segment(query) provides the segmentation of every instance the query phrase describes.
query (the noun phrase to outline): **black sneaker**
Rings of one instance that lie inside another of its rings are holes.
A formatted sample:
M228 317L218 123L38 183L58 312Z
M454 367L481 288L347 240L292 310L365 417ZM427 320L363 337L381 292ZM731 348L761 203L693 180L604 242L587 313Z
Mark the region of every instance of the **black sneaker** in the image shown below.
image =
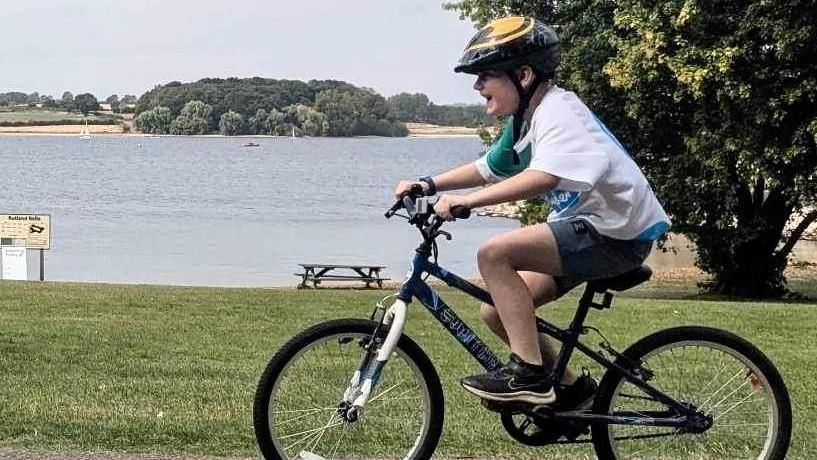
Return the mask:
M556 387L557 401L551 406L554 412L560 412L588 410L592 407L598 386L594 379L585 374L580 376L572 385L560 385ZM582 421L559 422L551 421L541 422L535 421L536 428L530 435L550 443L554 442L562 437L572 442L583 435L589 434L590 423Z
M578 377L573 384L564 386L560 385L556 387L557 402L551 406L555 412L570 411L577 411L591 409L598 386L595 380L588 375L585 374Z
M462 386L467 390L484 399L505 402L523 401L533 404L544 405L553 403L557 398L550 381L550 375L543 366L532 365L523 361L513 353L510 359L506 365L492 372L465 377L461 381Z

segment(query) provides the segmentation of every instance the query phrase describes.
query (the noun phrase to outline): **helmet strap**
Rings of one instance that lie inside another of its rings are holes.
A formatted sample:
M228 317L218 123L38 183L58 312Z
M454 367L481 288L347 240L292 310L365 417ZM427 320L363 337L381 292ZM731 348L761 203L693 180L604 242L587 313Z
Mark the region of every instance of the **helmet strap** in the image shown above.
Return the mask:
M542 80L538 72L533 71L533 80L530 86L527 90L523 87L521 82L513 70L506 70L505 72L508 76L516 89L516 93L519 97L519 105L516 109L516 113L514 113L513 135L514 141L519 140L519 136L522 131L522 126L524 122L525 113L528 109L532 97Z

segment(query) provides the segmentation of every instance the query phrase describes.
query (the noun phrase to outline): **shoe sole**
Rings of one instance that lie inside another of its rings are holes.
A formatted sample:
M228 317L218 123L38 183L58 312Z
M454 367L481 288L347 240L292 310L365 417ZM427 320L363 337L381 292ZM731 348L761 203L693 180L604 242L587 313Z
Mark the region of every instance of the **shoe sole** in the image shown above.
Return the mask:
M548 393L543 394L526 391L519 391L511 393L499 394L488 393L466 385L462 385L464 389L484 399L494 401L507 402L522 401L534 404L544 405L551 404L556 400L555 390L551 389Z

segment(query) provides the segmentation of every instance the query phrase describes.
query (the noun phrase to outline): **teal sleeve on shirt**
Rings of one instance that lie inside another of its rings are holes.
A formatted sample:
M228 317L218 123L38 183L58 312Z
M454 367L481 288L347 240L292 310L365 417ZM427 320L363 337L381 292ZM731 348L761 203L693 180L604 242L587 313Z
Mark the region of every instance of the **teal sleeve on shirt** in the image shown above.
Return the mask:
M486 153L480 160L483 164L487 166L493 176L499 180L513 176L523 171L529 166L531 158L531 150L530 145L526 146L521 152L518 152L519 158L519 163L514 165L514 160L513 149L516 142L513 136L513 129L514 117L510 116L504 126L500 136L491 146Z

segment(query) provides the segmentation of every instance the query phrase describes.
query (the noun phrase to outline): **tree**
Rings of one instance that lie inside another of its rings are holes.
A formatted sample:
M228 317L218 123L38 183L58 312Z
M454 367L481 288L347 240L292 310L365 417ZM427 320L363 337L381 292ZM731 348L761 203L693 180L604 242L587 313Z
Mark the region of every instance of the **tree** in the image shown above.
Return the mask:
M48 95L41 95L40 100L43 105L43 107L48 108L56 108L58 104L57 103L53 98L52 96Z
M180 114L172 123L170 129L171 134L186 135L202 135L210 132L211 116L213 109L210 105L198 100L192 100L185 104Z
M105 102L110 105L110 110L111 108L112 113L120 113L120 103L118 95L114 94L106 98Z
M82 113L87 116L90 112L99 110L100 107L96 97L89 93L78 94L74 99L74 107Z
M714 276L709 288L717 292L752 297L779 296L785 292L784 270L793 246L817 215L812 209L817 197L817 104L817 63L812 55L817 43L817 10L812 1L748 1L697 2L690 0L666 0L659 5L647 0L536 2L466 0L446 5L479 22L506 13L536 13L547 22L565 25L558 30L563 42L563 63L559 71L560 81L578 92L633 152L647 174L674 223L674 230L685 234L698 245L698 266ZM786 223L799 216L793 230L785 231Z
M60 101L62 106L65 110L70 111L74 109L74 95L69 90L63 93Z
M275 109L271 109L268 116L266 125L268 130L266 134L275 135L287 135L287 125L285 122L285 117L283 113Z
M785 292L784 270L793 247L806 227L817 218L817 211L806 211L817 199L817 64L813 54L817 44L817 9L812 1L730 1L700 4L678 0L668 1L657 11L649 12L645 1L621 1L615 15L620 35L613 43L617 54L605 69L614 85L626 91L629 115L635 119L652 120L651 126L644 126L646 139L640 149L666 167L655 168L654 175L676 220L676 226L697 244L699 265L714 276L714 287L718 292L753 297L777 296ZM788 221L799 214L799 224L792 233L785 230Z
M330 89L321 92L316 99L315 106L317 110L327 115L330 127L329 132L329 136L350 136L354 135L356 119L360 114L355 108L354 102L350 92L334 89Z
M201 135L209 133L209 127L207 121L202 118L185 115L180 115L173 120L170 127L170 133L176 135Z
M251 134L258 134L262 135L269 134L268 121L269 113L264 109L258 109L255 114L249 118L248 123L248 129Z
M419 93L412 94L408 93L399 93L388 98L389 111L394 118L401 121L422 122L431 123L428 117L430 103L429 99L425 94Z
M326 115L305 105L299 104L295 105L286 107L284 111L286 121L300 130L304 135L313 136L321 136L330 129Z
M123 104L134 104L138 101L137 100L136 96L132 95L126 95L121 98L120 102Z
M212 106L203 102L199 100L192 100L185 104L180 114L192 117L197 117L209 120L213 110Z
M229 111L220 117L219 126L219 130L222 135L231 136L241 134L243 127L243 117L239 114L233 111Z
M173 121L172 115L170 109L166 107L160 106L140 114L135 118L135 122L138 129L144 133L153 134L166 134L170 133L171 125Z
M362 88L354 90L332 89L321 91L316 98L314 109L326 115L328 124L328 135L335 136L372 135L391 136L405 135L405 126L389 117L389 110L385 99L371 89Z

